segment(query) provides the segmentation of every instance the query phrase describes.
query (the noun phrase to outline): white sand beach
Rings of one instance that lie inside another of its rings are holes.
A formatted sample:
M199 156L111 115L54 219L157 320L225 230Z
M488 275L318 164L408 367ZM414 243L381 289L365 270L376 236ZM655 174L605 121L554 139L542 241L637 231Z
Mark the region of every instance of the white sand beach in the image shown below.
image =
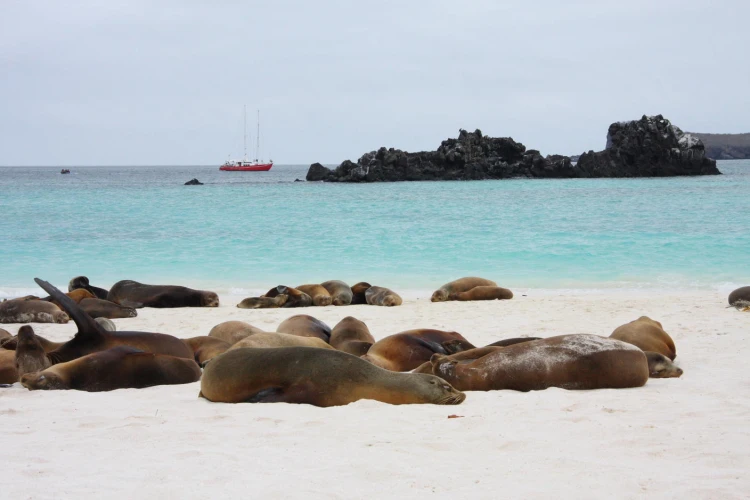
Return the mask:
M67 391L29 391L18 384L0 391L3 438L3 498L58 498L63 497L142 498L240 497L253 498L604 498L746 498L750 497L750 373L746 371L750 338L750 314L726 308L726 294L712 291L683 293L619 292L576 294L529 291L509 301L431 304L427 298L407 300L400 308L361 306L243 311L234 306L243 297L223 296L219 309L140 309L138 318L114 320L120 330L160 331L183 338L206 334L218 322L237 318L272 332L281 320L298 313L311 314L332 326L348 314L365 321L377 339L408 329L424 327L457 330L478 346L508 337L590 333L608 336L614 328L645 314L660 321L677 344L677 363L685 372L681 379L650 379L645 387L625 390L570 391L556 389L527 393L500 391L484 393L468 392L466 402L457 406L410 405L396 406L365 400L343 407L327 408L282 404L216 404L197 398L200 383L98 393ZM72 323L33 325L37 333L53 340L67 339L76 329ZM2 325L13 334L19 325Z

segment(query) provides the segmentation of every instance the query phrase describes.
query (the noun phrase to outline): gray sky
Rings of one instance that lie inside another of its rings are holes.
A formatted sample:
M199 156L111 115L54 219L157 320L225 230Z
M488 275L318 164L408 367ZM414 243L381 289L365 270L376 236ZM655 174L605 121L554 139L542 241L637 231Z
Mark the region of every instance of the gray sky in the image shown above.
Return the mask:
M0 165L100 165L217 164L242 150L242 105L248 104L248 135L254 135L254 109L261 108L262 150L278 163L338 163L384 145L412 151L436 148L443 139L456 136L459 128L480 129L487 135L511 137L543 153L573 154L604 147L607 127L612 122L660 113L685 130L733 133L750 131L749 1L632 0L604 1L332 1L54 0L0 0Z

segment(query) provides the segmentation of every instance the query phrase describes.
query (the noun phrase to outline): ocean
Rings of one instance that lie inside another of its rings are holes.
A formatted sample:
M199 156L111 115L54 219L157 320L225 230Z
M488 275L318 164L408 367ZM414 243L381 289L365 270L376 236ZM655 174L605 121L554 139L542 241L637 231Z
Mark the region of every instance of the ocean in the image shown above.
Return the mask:
M177 284L245 295L280 284L297 285L341 278L351 284L364 281L410 292L429 291L460 276L476 275L490 278L511 289L548 289L557 290L730 288L750 283L750 161L718 161L722 176L632 179L525 180L343 184L294 182L305 177L307 165L277 165L267 173L220 172L216 166L100 167L70 167L71 175L60 175L60 167L0 167L0 298L39 292L32 280L37 276L64 287L73 276L87 275L95 286L107 287L124 278L154 284ZM191 178L198 178L204 186L183 186Z

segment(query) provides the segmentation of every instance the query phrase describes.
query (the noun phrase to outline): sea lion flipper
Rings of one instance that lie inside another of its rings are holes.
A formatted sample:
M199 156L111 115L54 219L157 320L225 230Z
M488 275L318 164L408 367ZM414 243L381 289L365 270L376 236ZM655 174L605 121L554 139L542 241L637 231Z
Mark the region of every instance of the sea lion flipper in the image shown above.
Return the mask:
M90 335L94 333L100 334L104 332L101 326L77 304L69 297L48 282L34 277L34 281L52 297L76 324L78 328L78 335Z
M441 354L445 355L449 353L444 346L439 343L425 340L417 337L415 337L415 341L424 347L434 352L434 353Z

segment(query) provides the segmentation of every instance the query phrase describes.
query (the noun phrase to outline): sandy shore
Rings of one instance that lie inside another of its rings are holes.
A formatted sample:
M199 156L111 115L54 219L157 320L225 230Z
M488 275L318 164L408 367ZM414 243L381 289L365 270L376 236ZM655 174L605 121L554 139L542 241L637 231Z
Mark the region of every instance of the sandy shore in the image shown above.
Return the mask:
M509 337L588 333L607 335L616 327L645 314L659 320L677 343L677 364L686 371L681 379L650 380L644 388L625 390L469 393L462 406L393 406L372 401L325 409L299 405L222 405L197 398L200 383L93 394L71 391L29 392L18 384L0 391L0 412L4 438L0 466L4 473L3 498L103 497L130 498L220 496L333 498L408 497L497 498L607 497L748 498L750 487L750 372L744 372L750 340L750 314L725 308L726 294L710 292L678 294L620 293L569 295L531 292L506 302L431 304L427 299L407 300L402 307L351 306L286 310L241 310L233 307L242 297L223 296L220 309L139 310L139 318L115 321L119 329L157 331L181 337L204 335L218 322L237 318L271 331L290 314L310 313L332 326L349 314L366 322L377 339L417 326L456 330L478 345ZM36 332L53 340L63 340L75 331L74 323L63 325L34 325ZM2 325L14 334L19 325Z

